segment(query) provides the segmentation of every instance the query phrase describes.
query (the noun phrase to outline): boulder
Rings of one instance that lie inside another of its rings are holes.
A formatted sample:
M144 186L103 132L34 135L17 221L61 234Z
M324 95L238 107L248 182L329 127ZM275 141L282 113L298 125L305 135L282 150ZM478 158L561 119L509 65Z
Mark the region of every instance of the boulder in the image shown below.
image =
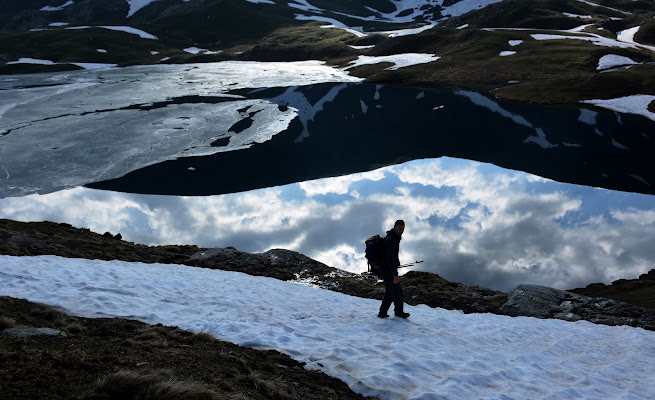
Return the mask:
M541 318L553 318L571 321L585 320L594 323L614 326L619 325L627 325L655 331L655 312L650 310L614 300L598 297L594 298L577 294L562 290L542 286L522 284L509 292L507 301L501 308L501 314L512 316L525 316Z
M577 305L585 302L585 296L575 294L561 290L542 286L535 285L521 284L508 293L508 300L501 308L501 313L511 316L529 316L543 318L549 318L557 314L570 315L572 319L581 319L573 316Z
M2 333L10 336L19 337L42 336L67 336L65 332L50 328L11 328L9 329L5 329Z

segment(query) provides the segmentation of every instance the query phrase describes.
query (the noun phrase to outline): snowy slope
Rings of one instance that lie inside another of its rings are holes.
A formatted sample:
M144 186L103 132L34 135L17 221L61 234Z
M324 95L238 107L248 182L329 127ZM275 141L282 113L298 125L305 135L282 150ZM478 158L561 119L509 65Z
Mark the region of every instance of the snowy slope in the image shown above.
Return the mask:
M149 4L158 0L127 0L128 3L130 7L127 17L129 18L130 17L138 11Z
M265 349L276 349L344 381L356 392L388 399L650 399L655 397L652 372L655 368L655 333L636 328L599 326L584 322L570 323L564 321L515 318L486 314L467 314L424 306L406 307L413 314L408 320L375 318L379 302L266 278L237 273L173 265L147 264L59 258L54 256L30 257L0 256L0 294L58 306L72 314L93 317L116 316L172 325L197 332L203 331L241 345Z

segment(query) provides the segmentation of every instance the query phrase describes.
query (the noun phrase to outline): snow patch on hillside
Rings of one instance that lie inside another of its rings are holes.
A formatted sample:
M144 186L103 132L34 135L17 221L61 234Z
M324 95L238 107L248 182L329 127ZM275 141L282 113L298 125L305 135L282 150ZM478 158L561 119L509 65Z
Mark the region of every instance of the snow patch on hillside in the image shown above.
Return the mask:
M655 121L655 113L648 110L650 103L655 102L655 96L651 95L633 95L614 99L602 100L604 99L594 100L586 100L581 102L584 103L591 104L622 113L627 113L645 116L645 117Z
M634 65L639 64L628 57L611 54L609 54L600 58L597 70L604 70L612 68L621 66Z
M641 26L637 26L637 27L630 28L619 32L617 34L617 40L629 43L635 43L634 38L635 34L639 31L640 27Z
M101 28L115 31L119 31L131 34L133 34L145 39L157 40L157 37L142 30L127 26L76 26L70 27L64 29L73 30L77 30L93 28Z
M128 2L129 6L129 11L127 15L127 18L131 17L131 16L144 7L153 2L158 0L125 0Z
M174 326L194 332L204 332L226 341L253 348L278 350L305 364L307 369L322 371L345 382L354 392L389 400L422 399L468 400L473 399L655 399L652 372L655 368L655 332L624 326L602 326L583 321L572 323L559 320L501 316L492 314L471 314L424 306L405 306L411 318L375 318L381 301L355 297L284 281L234 272L174 265L62 258L53 256L25 257L0 256L0 294L60 307L69 314L86 317L116 317Z
M428 63L439 59L441 58L433 54L415 53L405 53L386 56L368 56L360 55L357 60L352 61L348 67L343 69L346 70L361 66L362 65L375 64L385 62L393 63L394 65L385 69L386 70L397 70L397 69L424 63Z
M589 41L595 45L608 47L629 48L635 49L639 47L636 44L617 40L604 37L599 35L587 34L585 36L549 34L531 34L532 38L536 40L576 40Z
M438 21L427 18L422 26L407 29L386 31L365 32L363 26L350 26L334 18L318 15L328 11L312 5L306 0L294 0L296 3L288 3L289 6L311 14L296 14L296 20L311 20L330 23L326 27L338 28L361 37L370 34L385 34L393 37L417 34L438 25ZM365 21L376 21L397 24L404 24L416 22L417 18L424 18L426 5L443 6L444 0L397 0L393 2L396 7L395 11L388 13L381 13L368 7L372 14L368 16L353 15L342 13L336 13L350 19ZM503 0L463 0L452 5L444 7L441 14L451 16L460 16L474 10L480 9Z
M40 9L40 11L49 11L47 12L54 11L58 11L62 10L67 7L74 4L74 1L67 1L67 2L63 4L60 6L52 7L54 6L45 6Z
M444 7L442 14L452 16L460 16L465 14L471 11L476 10L482 9L492 4L498 3L504 0L462 0L450 6ZM443 0L441 3L443 4Z

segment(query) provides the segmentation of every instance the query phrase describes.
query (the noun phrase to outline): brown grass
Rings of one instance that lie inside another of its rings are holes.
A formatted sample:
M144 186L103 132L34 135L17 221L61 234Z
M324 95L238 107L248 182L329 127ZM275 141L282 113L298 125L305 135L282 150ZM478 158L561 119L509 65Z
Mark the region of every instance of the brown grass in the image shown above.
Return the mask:
M320 372L305 370L302 364L276 351L263 351L245 348L218 340L206 333L196 334L173 327L145 324L137 321L104 318L90 319L68 316L47 306L7 297L0 297L0 322L9 327L48 327L64 331L68 335L53 337L39 336L19 338L0 333L0 367L2 371L0 382L0 399L172 399L361 399L343 383Z

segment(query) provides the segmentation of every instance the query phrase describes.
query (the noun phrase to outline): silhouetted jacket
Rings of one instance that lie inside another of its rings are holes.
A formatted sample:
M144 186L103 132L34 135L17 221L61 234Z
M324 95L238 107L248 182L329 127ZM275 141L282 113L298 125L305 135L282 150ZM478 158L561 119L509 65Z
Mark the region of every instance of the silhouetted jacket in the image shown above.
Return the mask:
M393 277L398 276L398 268L400 264L399 259L399 245L401 237L392 229L388 231L385 240L385 250L386 272L392 274Z

